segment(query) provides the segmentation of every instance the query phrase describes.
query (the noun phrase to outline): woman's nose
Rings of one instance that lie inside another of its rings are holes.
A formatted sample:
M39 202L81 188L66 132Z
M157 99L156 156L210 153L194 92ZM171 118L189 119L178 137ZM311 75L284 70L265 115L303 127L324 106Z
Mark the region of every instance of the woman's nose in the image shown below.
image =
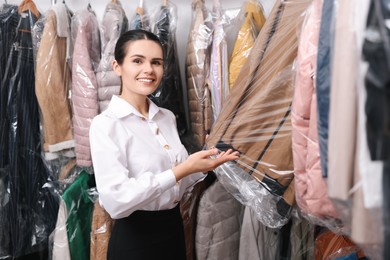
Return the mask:
M149 62L145 62L144 64L144 68L145 70L150 72L153 71L153 67L151 63Z

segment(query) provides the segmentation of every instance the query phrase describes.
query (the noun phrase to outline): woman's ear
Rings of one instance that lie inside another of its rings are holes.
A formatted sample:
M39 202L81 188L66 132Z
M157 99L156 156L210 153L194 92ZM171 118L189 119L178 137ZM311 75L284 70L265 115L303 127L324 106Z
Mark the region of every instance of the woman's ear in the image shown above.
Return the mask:
M114 71L116 74L117 75L120 77L121 77L121 68L117 61L115 60L112 61L112 66Z

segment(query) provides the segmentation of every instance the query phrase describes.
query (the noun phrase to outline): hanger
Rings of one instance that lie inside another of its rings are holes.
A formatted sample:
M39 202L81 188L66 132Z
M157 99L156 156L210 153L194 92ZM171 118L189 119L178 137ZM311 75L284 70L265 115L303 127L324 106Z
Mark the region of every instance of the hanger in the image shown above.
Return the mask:
M92 7L90 3L90 1L88 1L88 4L87 9L92 12L93 12Z
M37 8L35 4L32 0L24 0L18 7L18 13L20 14L26 11L30 11L34 16L38 18L40 17L40 13Z

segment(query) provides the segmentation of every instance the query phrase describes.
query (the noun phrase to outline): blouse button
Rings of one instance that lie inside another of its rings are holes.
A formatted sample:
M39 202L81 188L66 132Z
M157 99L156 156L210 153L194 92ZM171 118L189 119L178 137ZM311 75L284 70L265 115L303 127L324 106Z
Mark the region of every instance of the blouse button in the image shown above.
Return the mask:
M168 150L168 149L171 147L167 144L163 146L164 148Z
M143 117L141 117L142 122L143 121L145 121L147 120Z

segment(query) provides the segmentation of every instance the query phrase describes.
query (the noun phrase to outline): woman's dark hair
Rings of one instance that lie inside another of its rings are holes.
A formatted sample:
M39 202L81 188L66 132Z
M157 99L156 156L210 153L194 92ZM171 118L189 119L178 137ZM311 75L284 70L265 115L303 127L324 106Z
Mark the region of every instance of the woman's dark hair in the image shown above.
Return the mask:
M116 44L115 49L115 59L118 63L118 64L122 65L123 62L126 55L128 43L133 42L139 40L151 40L159 44L159 45L163 51L164 51L163 47L158 37L154 34L148 31L140 29L136 29L134 30L130 30L121 35Z

